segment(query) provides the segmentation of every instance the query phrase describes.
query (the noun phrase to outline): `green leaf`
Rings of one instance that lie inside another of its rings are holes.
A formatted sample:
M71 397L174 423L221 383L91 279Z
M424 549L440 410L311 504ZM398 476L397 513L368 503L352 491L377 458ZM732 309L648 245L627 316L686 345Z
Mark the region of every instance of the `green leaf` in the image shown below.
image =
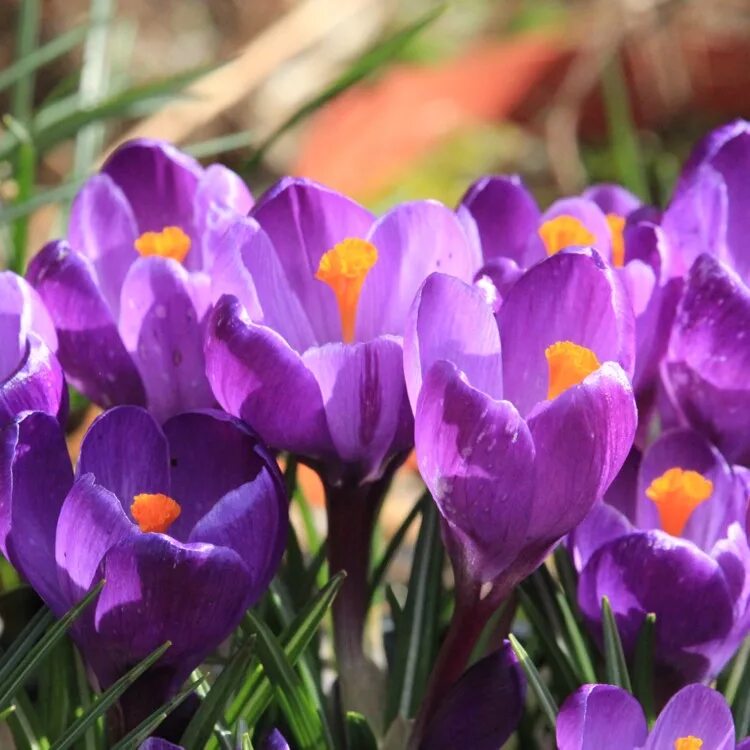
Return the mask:
M16 41L16 56L20 61L32 55L37 46L40 27L40 15L41 5L40 0L24 0L19 6L19 11ZM13 117L23 123L28 123L33 108L34 86L35 82L34 69L32 68L23 75L16 78L11 100L11 110Z
M634 695L639 701L649 722L653 721L656 717L654 690L654 647L656 615L650 612L645 619L639 633L635 651L633 675L633 681Z
M220 718L232 693L236 690L250 666L253 650L254 640L253 636L245 636L238 650L208 691L199 708L195 713L182 736L180 743L186 750L199 750L204 747L212 732L215 724Z
M617 626L609 600L605 595L602 600L602 620L604 648L606 683L619 686L632 693L631 681L628 672L622 644Z
M428 502L423 508L421 526L415 549L407 596L403 611L399 617L396 638L394 665L389 677L386 713L386 726L399 714L407 718L413 717L423 695L437 650L440 596L443 550L440 538L438 515L433 502Z
M556 724L556 717L558 712L558 708L546 685L542 679L536 667L523 647L513 634L509 634L509 638L511 646L519 661L527 677L528 682L538 701L542 712L547 720L550 727L554 732Z
M345 718L345 731L348 750L378 750L378 746L377 741L366 719L362 714L352 711L347 711Z
M277 700L293 735L302 750L323 750L331 746L326 740L321 718L317 711L315 703L304 688L300 679L281 645L267 626L251 611L245 615L258 637L257 646L259 657L264 669L276 691Z
M101 581L84 597L82 601L49 628L45 634L24 657L15 668L0 685L0 710L4 709L9 704L17 690L36 669L65 634L71 625L98 595L105 582Z
M47 736L53 738L61 736L70 722L72 711L72 695L70 689L70 685L73 675L73 647L70 639L62 639L51 652L44 670L40 670L38 678L36 703L40 717L40 722L44 729Z
M144 672L156 662L167 650L171 646L171 642L167 641L155 650L115 682L100 696L95 700L86 713L79 717L55 743L52 750L66 750L84 734L88 728L94 724Z
M39 727L37 718L33 709L33 704L23 689L19 689L15 697L15 702L12 706L14 710L8 717L8 725L12 733L15 744L16 750L49 750L49 743Z
M743 642L740 648L731 663L731 667L723 693L730 707L734 706L737 699L739 689L742 677L748 669L748 662L750 658L750 637L747 637Z
M366 53L338 78L291 114L258 148L244 169L248 171L256 168L269 148L285 133L330 100L379 69L399 54L414 38L440 16L444 9L442 5L427 12L413 23L379 44L373 49Z
M392 560L398 551L406 535L417 517L423 512L427 503L431 502L430 494L426 492L420 498L411 509L391 538L381 558L375 566L371 576L370 585L369 590L371 599L379 587Z
M193 682L177 694L169 701L153 713L113 746L110 750L134 750L157 729L167 716L179 706L198 686L202 682L202 678Z
M39 639L43 633L55 620L53 613L45 607L41 607L31 619L0 660L0 686L2 686L9 676Z
M330 580L326 586L316 595L285 630L279 639L284 649L284 653L291 664L295 664L314 636L320 623L330 607L345 578L345 573L341 572ZM254 726L272 699L273 689L262 667L259 667L249 674L225 715L224 722L229 727L235 726L240 719L244 719L250 726ZM209 750L217 748L218 744L215 737L211 737L206 745Z

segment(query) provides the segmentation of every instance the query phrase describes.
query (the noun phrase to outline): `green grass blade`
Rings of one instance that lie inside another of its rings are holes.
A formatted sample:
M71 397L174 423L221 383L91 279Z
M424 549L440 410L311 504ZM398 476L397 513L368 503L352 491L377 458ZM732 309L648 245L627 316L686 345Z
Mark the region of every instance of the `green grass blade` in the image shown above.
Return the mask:
M558 709L557 705L540 675L536 667L523 647L513 634L509 634L509 639L512 647L527 677L528 682L538 701L542 712L547 720L550 727L554 732L556 724L556 720Z
M28 623L23 630L0 660L0 686L5 682L10 674L18 665L42 635L45 630L55 621L54 615L47 607L41 607Z
M212 732L215 724L220 718L230 697L235 691L250 666L253 652L254 640L253 636L246 636L229 664L221 673L208 691L201 704L189 723L182 736L180 743L186 750L199 750L204 747Z
M252 612L247 612L246 618L257 635L257 650L264 669L276 691L277 700L293 735L302 750L324 750L330 746L326 739L321 718L316 709L314 702L305 688L281 645L267 626Z
M15 697L15 702L12 707L14 709L8 717L8 725L12 733L15 744L16 750L49 750L49 742L41 731L31 700L23 689L19 689Z
M16 58L21 60L30 56L36 48L39 34L41 5L40 0L24 0L19 5L19 12L16 42ZM16 79L11 98L11 112L14 118L27 125L32 114L35 81L34 70L32 69Z
M203 679L191 683L165 704L154 712L124 737L115 744L110 750L134 750L153 733L169 714L173 711L195 690Z
M656 615L650 612L646 617L641 627L636 645L633 674L633 682L634 694L642 706L648 722L653 721L656 717L654 689L654 652Z
M18 665L16 669L10 674L0 687L0 710L4 709L11 701L15 693L25 681L38 667L64 635L73 623L98 595L104 584L102 580L73 608L59 620L53 624L35 646Z
M606 683L619 686L632 693L632 688L621 640L609 599L605 596L602 600L602 620L604 648Z
M100 696L93 703L87 712L78 718L73 723L63 735L53 745L52 750L66 750L84 734L88 728L94 724L144 672L156 662L167 650L172 644L168 641L159 647L114 683Z
M38 192L26 200L7 206L0 206L0 225L10 224L20 218L25 217L42 207L51 203L66 201L73 197L82 184L82 180L76 180L61 185L57 187Z
M357 750L378 750L378 746L377 741L366 719L362 714L352 711L347 711L345 718L345 731L347 742L347 747Z

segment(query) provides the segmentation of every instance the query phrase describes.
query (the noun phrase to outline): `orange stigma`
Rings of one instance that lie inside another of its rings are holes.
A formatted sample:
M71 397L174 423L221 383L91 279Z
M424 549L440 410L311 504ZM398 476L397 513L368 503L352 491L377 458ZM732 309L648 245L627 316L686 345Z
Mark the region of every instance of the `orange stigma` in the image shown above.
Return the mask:
M615 268L624 266L625 258L624 229L626 223L624 217L611 213L606 215L606 220L610 231L612 252L612 264Z
M342 338L345 343L353 342L358 302L365 278L377 261L378 256L377 249L368 241L357 238L346 238L322 255L315 278L325 283L333 290L338 303L342 326Z
M678 739L674 743L675 750L700 750L704 744L702 740L692 735L684 737Z
M135 249L143 256L156 256L170 258L182 263L191 247L190 237L180 228L176 226L167 226L159 232L148 231L140 235L135 241Z
M595 353L586 347L575 344L569 341L559 341L544 349L549 368L548 400L552 400L571 387L580 383L590 374L600 367L600 363Z
M710 498L713 491L713 483L698 472L691 470L684 470L678 466L669 469L651 482L645 493L648 498L653 501L658 510L662 529L673 536L680 536L692 513L701 504Z
M169 496L159 493L143 493L135 496L130 509L133 516L142 532L166 533L169 528L182 512L179 504Z
M595 243L595 237L584 225L579 219L569 215L560 215L543 223L538 232L544 243L548 257L552 256L564 248L571 246L584 245L591 245Z

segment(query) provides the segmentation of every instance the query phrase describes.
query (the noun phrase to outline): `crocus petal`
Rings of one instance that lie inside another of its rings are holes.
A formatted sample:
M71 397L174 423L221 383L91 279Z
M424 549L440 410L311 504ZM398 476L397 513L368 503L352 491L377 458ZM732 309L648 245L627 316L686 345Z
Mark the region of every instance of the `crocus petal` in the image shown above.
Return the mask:
M48 243L31 262L28 272L28 279L40 294L55 324L59 341L58 357L70 382L93 401L104 406L120 403L145 404L145 394L142 382L134 363L123 344L111 313L96 284L91 263L81 255L71 252L69 245L63 241Z
M527 415L535 404L547 398L549 373L545 353L547 347L559 341L569 341L593 350L600 362L611 361L618 362L628 374L632 374L634 362L634 324L632 308L614 273L592 249L562 251L533 267L511 288L498 315L504 362L504 396L515 404L522 415Z
M610 685L589 685L581 687L567 698L561 708L556 721L556 737L558 750L599 750L603 748L610 750L634 750L642 746L648 734L647 724L642 708L636 699L623 689Z
M203 351L203 318L206 311L199 279L189 274L182 265L171 259L151 257L138 259L131 267L122 288L122 311L119 327L123 342L139 368L147 392L149 409L161 420L186 409L208 407L215 403L205 376L205 367Z
M744 385L750 361L750 339L746 336L750 325L750 291L734 273L711 256L703 255L697 259L689 274L684 295L677 312L669 348L666 370L672 394L688 419L697 429L709 436L730 460L741 463L750 457L750 436L746 428L750 409L750 391Z
M430 721L419 750L452 750L461 746L475 750L496 750L504 745L519 723L524 709L526 681L522 670L507 640L501 649L483 658L470 667L458 681L448 690Z
M634 528L623 514L605 502L601 502L594 505L581 523L578 524L568 537L568 543L571 550L574 564L577 570L581 571L596 551L607 543L631 532Z
M375 218L368 211L346 197L312 181L299 178L286 178L262 196L251 213L271 239L291 286L309 317L319 343L342 340L341 322L335 297L331 289L324 283L315 279L320 260L324 253L346 238L365 238Z
M251 323L245 310L235 297L225 296L219 300L209 318L206 345L206 373L215 395L222 407L248 424L271 446L307 455L319 455L331 450L331 440L325 418L320 387L301 359L278 334L269 328Z
M0 479L0 542L3 553L58 615L66 610L57 583L57 573L54 552L54 541L58 516L66 494L72 483L72 470L68 456L63 432L56 418L41 412L31 412L5 428L2 432Z
M146 139L128 141L117 149L107 160L102 169L102 173L109 176L122 191L131 207L140 233L148 231L160 231L167 226L178 226L194 239L193 212L195 194L202 172L200 165L191 157L165 142Z
M107 582L96 603L95 633L90 634L91 645L101 682L106 685L130 666L135 664L168 639L173 644L159 663L172 666L182 679L235 628L244 611L245 592L249 584L248 574L239 556L234 551L203 544L183 546L160 534L138 533L122 540L111 548L103 560L100 573Z
M471 282L482 259L474 250L453 211L435 201L424 200L398 205L378 220L369 232L368 239L377 248L378 260L365 279L358 305L355 332L357 341L367 341L383 334L402 335L406 316L419 286L430 273L440 271Z
M183 750L183 748L168 741L161 738L150 737L141 744L137 750Z
M121 287L128 269L138 256L134 243L139 233L131 207L122 191L107 174L99 174L89 178L76 196L72 204L69 222L68 239L72 248L89 259L95 272L101 292L115 319L119 316Z
M98 416L86 433L82 441L77 472L79 476L89 473L93 474L98 485L112 493L120 500L127 514L135 496L142 493L159 493L170 494L169 451L167 440L153 416L143 408L131 406L121 406L109 410Z
M604 214L614 214L621 217L626 217L641 206L642 202L639 198L622 186L610 183L600 183L589 187L583 191L582 196L595 203Z
M621 636L627 649L633 647L644 618L649 611L656 613L656 654L671 661L683 660L687 679L703 679L709 662L700 658L697 646L724 637L731 630L733 619L733 603L722 569L714 560L691 543L658 531L648 531L630 534L616 539L600 548L582 571L579 581L578 600L585 617L592 623L600 623L602 597L607 596L610 600ZM685 650L696 653L686 655Z
M411 404L415 408L424 375L436 361L445 360L454 363L472 386L494 398L502 399L502 361L499 331L494 316L481 291L451 276L436 273L428 277L416 296L406 326L404 338L404 364L407 387Z
M536 202L517 175L484 177L472 184L463 197L457 209L457 215L464 225L475 228L478 235L484 261L505 257L513 260L524 269L545 255L530 253L529 238L538 228L540 212Z
M403 371L403 355L401 341L389 336L383 336L368 342L351 345L336 343L309 350L303 357L303 361L318 383L325 407L327 425L339 460L358 467L358 475L373 479L379 476L387 459L396 453L409 450L413 441L413 421L405 386Z
M637 416L632 390L626 375L618 365L609 362L590 375L580 384L569 389L534 414L528 421L536 452L537 486L531 521L527 532L530 539L556 541L581 521L596 500L601 498L626 459L635 435Z
M693 736L703 741L703 746L712 750L735 750L735 730L731 712L723 696L715 690L700 684L693 684L685 687L672 697L660 714L643 750L657 750L674 747L677 739L689 736Z
M287 742L278 729L273 729L269 735L261 742L260 750L290 750Z
M497 401L469 385L454 365L443 361L435 364L426 375L417 405L415 423L415 443L420 472L432 494L446 523L445 534L453 556L459 555L459 567L481 582L494 579L515 556L522 544L530 518L535 479L534 448L529 430L512 404L506 401Z

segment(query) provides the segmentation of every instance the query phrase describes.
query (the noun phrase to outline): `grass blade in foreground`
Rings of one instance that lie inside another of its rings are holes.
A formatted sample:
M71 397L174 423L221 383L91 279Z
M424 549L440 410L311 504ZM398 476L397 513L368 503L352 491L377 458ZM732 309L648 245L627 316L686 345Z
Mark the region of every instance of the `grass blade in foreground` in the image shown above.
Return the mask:
M512 648L523 668L530 686L536 696L542 711L546 718L551 729L554 731L556 724L556 720L558 708L554 700L547 687L543 681L536 667L523 647L513 634L509 634L509 638Z
M619 686L632 693L632 687L625 659L622 643L610 603L607 597L602 598L602 619L604 646L605 667L606 683Z

